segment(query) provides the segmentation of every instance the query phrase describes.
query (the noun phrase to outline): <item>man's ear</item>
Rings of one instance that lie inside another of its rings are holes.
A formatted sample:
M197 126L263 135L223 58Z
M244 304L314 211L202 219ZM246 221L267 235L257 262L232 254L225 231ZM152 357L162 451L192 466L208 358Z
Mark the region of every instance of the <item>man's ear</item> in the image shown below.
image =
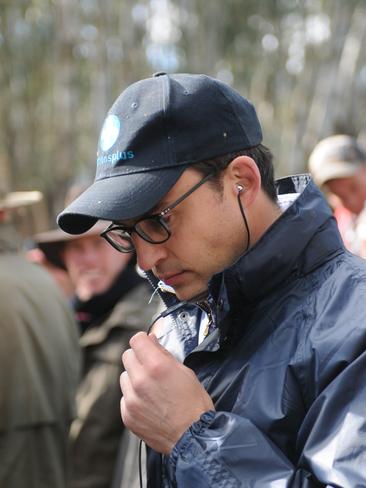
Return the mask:
M230 163L226 170L227 181L231 188L236 198L239 193L245 204L246 208L255 200L261 187L261 176L257 165L253 159L248 156L238 156Z

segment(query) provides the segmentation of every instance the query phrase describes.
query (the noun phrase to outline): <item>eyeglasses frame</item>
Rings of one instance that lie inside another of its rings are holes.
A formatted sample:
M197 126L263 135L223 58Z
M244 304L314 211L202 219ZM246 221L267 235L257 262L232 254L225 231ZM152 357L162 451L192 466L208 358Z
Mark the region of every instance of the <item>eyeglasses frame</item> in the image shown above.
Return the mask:
M171 237L171 233L166 222L165 223L164 217L169 213L196 190L207 181L214 176L215 172L211 172L205 176L191 188L170 205L158 213L144 216L137 220L132 226L128 227L124 225L113 222L99 235L103 238L119 252L128 253L134 252L136 249L127 250L118 245L108 234L110 231L119 230L127 233L131 238L132 232L134 232L145 241L151 244L161 244L167 241ZM155 220L167 231L167 237L158 241L153 241L146 235L142 235L140 231L136 227L142 220Z

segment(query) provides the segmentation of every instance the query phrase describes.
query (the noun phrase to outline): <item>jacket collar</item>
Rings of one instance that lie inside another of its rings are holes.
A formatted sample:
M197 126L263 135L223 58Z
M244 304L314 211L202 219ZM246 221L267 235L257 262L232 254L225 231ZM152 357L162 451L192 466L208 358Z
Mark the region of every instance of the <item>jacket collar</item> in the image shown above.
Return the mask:
M210 284L210 289L216 302L219 294L222 299L240 294L241 298L250 303L255 301L265 295L271 290L295 274L306 274L324 262L336 253L342 251L344 247L330 208L319 190L308 175L297 175L278 180L276 183L279 195L283 194L300 193L294 202L289 206L256 243L231 267L221 274L214 277Z

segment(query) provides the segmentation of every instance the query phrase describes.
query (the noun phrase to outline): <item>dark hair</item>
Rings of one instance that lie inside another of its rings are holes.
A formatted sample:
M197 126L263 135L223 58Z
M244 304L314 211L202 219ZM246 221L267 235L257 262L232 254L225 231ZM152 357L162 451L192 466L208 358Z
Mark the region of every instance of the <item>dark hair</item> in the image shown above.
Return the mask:
M261 144L252 148L243 150L237 152L231 153L194 164L192 168L197 170L205 176L212 172L213 168L216 171L214 183L222 188L220 179L221 173L230 164L232 160L239 156L247 156L253 159L257 165L260 173L262 182L261 185L263 190L271 200L275 202L277 199L277 195L274 178L273 156L270 150L264 145Z

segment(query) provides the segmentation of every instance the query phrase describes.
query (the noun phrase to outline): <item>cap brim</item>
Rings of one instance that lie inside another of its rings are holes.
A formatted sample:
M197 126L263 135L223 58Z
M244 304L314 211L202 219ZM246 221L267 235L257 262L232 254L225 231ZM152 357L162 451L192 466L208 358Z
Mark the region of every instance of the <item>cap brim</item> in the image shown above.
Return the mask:
M69 241L88 236L93 236L98 235L105 229L105 225L101 224L97 224L90 228L87 232L80 235L67 233L60 229L55 229L38 233L33 236L34 241L39 244L55 243L60 243Z
M57 222L60 228L69 234L81 234L90 229L98 220L115 221L133 219L143 215L154 207L176 182L184 171L187 166L178 166L148 172L132 173L110 177L97 181L93 184L65 209L58 217Z

